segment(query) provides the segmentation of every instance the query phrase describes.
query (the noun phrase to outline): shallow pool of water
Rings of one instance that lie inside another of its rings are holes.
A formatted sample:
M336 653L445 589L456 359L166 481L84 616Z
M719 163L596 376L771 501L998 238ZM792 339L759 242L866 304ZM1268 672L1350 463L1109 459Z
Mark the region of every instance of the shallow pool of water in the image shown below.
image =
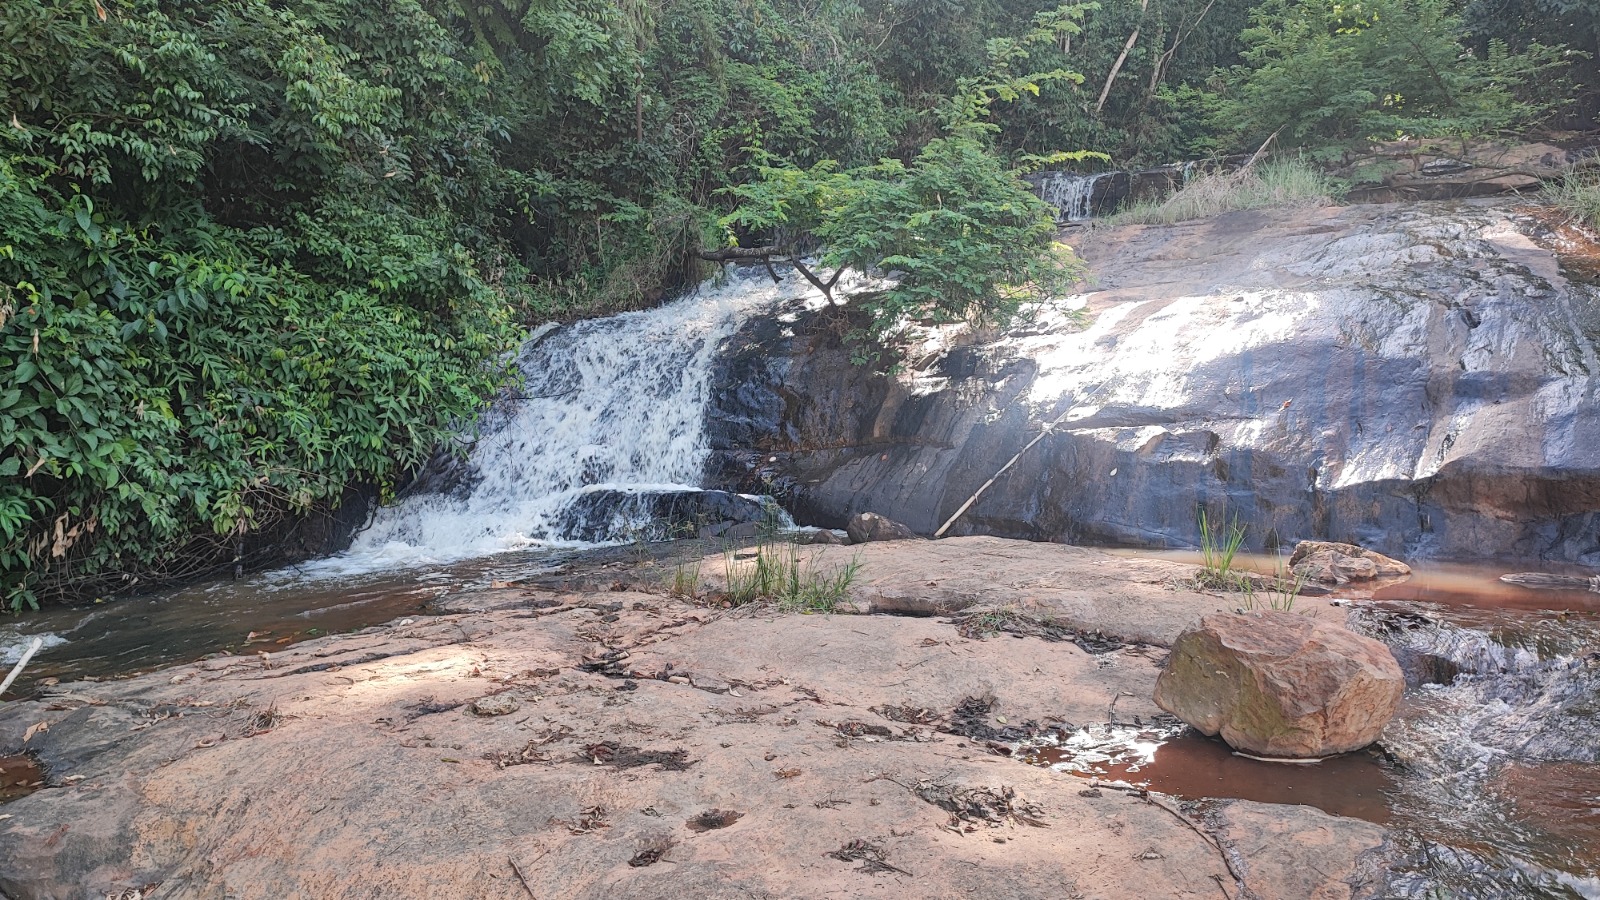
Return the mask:
M1358 818L1386 826L1391 820L1390 795L1396 787L1393 771L1376 755L1361 753L1334 757L1316 764L1296 765L1267 763L1240 756L1220 740L1207 738L1184 726L1163 729L1126 726L1091 726L1063 739L1021 747L1020 757L1033 764L1076 775L1123 782L1185 799L1239 799L1268 803L1310 805L1334 815Z
M56 607L0 620L0 661L17 658L33 637L44 637L45 645L6 696L26 694L44 679L72 680L124 676L221 652L268 652L322 635L352 631L411 615L428 614L432 602L447 594L488 588L497 580L513 580L556 571L582 554L575 551L525 551L443 566L339 577L316 577L290 567L233 581L212 581L169 591L86 606Z

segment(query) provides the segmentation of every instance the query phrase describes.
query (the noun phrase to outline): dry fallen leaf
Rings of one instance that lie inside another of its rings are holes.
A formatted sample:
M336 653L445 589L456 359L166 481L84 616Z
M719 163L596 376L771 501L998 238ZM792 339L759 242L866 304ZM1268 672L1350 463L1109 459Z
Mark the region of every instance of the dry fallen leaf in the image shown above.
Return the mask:
M24 735L23 743L29 742L35 735L49 730L49 722L40 722L27 729Z

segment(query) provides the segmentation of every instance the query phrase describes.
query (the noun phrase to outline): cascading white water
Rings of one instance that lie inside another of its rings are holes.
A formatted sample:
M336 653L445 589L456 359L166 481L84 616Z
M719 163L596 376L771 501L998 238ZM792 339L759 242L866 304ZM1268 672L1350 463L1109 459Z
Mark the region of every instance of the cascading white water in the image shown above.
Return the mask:
M1106 174L1085 175L1063 172L1054 172L1046 175L1040 182L1040 197L1048 204L1056 208L1058 212L1058 222L1078 222L1088 220L1093 215L1093 193L1095 184Z
M593 492L680 491L697 487L710 453L704 421L717 349L749 316L789 298L821 303L821 296L794 275L775 285L767 274L735 273L724 284L707 284L693 295L663 307L534 332L516 360L525 380L515 396L504 400L488 415L453 488L441 492L416 494L380 512L347 553L316 565L322 574L345 574L394 566L431 564L541 545L570 546L578 543L563 532L563 513Z

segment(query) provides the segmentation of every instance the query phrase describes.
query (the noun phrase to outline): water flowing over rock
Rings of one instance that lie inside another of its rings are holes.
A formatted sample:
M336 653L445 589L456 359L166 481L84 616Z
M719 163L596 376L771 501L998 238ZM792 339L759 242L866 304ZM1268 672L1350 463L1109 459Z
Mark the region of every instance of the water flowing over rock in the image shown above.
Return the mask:
M1551 619L1509 620L1484 629L1465 627L1440 616L1380 607L1355 609L1350 618L1350 626L1389 645L1411 684L1423 686L1426 714L1408 726L1412 730L1434 726L1452 737L1461 752L1473 751L1484 759L1494 758L1538 761L1600 763L1600 712L1594 701L1600 694L1600 628L1590 619ZM1417 742L1433 746L1432 739Z
M1209 736L1220 735L1230 746L1249 753L1273 758L1317 758L1360 749L1373 742L1397 710L1405 684L1401 669L1383 643L1308 617L1280 612L1259 612L1243 615L1211 615L1179 636L1155 688L1155 703Z
M1536 221L1497 201L1235 213L1181 226L1101 228L1081 244L1093 276L1082 325L1049 316L996 337L948 329L930 332L894 377L850 363L852 349L833 328L753 319L721 366L714 386L714 416L740 425L717 435L717 486L749 491L774 481L801 523L840 528L855 512L876 511L927 535L936 531L1017 453L1039 439L954 522L948 533L1144 546L1197 546L1197 508L1240 516L1250 548L1287 546L1301 539L1337 540L1403 558L1504 556L1600 563L1600 351L1600 292L1565 278L1554 257L1535 243Z
M736 273L726 282L660 308L537 331L523 347L517 360L524 382L489 413L463 461L447 456L435 462L401 504L382 510L345 559L330 565L358 568L469 557L541 543L604 542L666 536L670 528L759 518L759 502L722 495L695 498L710 450L705 412L717 350L751 313L784 298L802 304L816 298L794 278L775 286L766 275Z

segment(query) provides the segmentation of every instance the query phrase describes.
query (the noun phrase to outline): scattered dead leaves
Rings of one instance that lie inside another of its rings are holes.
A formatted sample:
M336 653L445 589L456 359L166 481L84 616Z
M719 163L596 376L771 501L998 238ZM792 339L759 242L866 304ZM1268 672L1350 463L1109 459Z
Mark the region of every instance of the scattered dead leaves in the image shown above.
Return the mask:
M676 841L668 835L651 836L645 840L642 847L628 862L629 867L639 868L651 866L662 860L666 853L676 845Z
M657 766L659 771L685 772L696 762L688 759L688 751L681 749L663 751L624 746L615 741L604 741L587 745L583 749L580 758L598 765L622 769L628 769L651 765Z
M608 816L608 811L604 806L595 805L583 809L578 820L571 822L562 822L572 835L582 835L591 833L598 830L610 827Z
M701 813L689 819L686 823L686 827L698 833L726 828L732 825L744 816L742 812L730 810L712 809Z
M861 861L862 865L854 870L859 873L869 875L891 872L912 877L912 873L888 863L886 852L882 846L862 839L857 839L846 843L836 850L824 855L845 862Z
M909 787L919 799L952 813L947 828L958 833L969 833L981 826L993 828L1019 824L1035 827L1049 827L1042 819L1043 809L1020 796L1010 786L969 788L924 779Z
M876 707L870 707L870 711L887 720L903 724L926 725L933 725L943 721L943 715L931 709L914 707L909 705L885 705Z
M519 750L515 751L492 751L484 754L483 758L494 764L497 769L503 769L515 766L537 763L550 763L553 757L551 753L540 749L547 742L532 740Z

